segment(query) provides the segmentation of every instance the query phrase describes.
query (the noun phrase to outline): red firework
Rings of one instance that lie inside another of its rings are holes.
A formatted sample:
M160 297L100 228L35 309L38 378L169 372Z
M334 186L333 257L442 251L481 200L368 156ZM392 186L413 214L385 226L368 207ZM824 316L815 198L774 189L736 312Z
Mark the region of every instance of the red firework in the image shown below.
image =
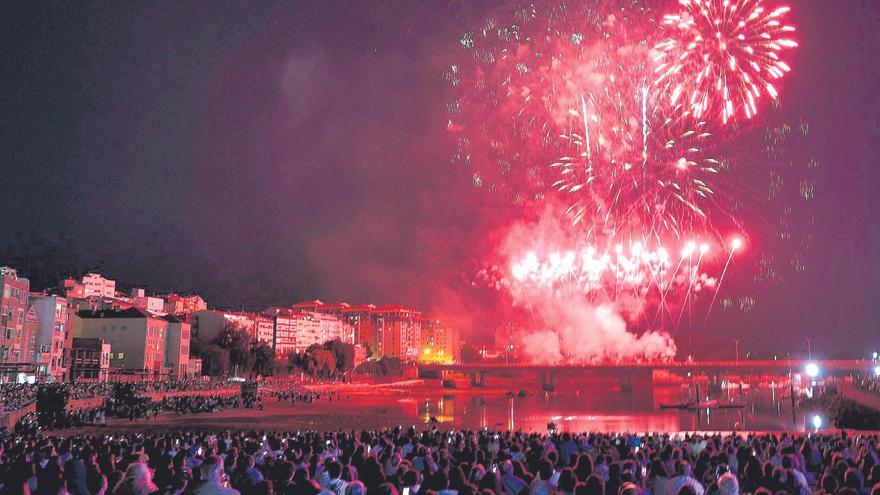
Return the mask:
M759 99L766 95L775 100L779 94L775 82L791 70L781 56L784 50L798 46L796 42L788 37L795 31L794 27L783 24L781 20L790 7L767 8L761 0L679 0L682 12L664 16L664 23L669 29L669 37L656 45L657 83L669 85L668 103L673 107L683 105L698 119L720 118L723 124L740 115L748 119L757 114Z

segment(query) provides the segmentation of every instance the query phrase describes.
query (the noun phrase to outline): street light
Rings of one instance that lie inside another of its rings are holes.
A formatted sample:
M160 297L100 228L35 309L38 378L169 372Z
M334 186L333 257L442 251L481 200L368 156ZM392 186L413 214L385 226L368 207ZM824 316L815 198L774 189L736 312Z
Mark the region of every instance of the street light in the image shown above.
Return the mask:
M812 424L816 431L817 431L821 428L822 424L822 418L818 415L814 415L812 419Z
M820 374L820 370L817 364L811 362L806 365L805 370L806 374L812 379L814 379Z
M880 377L880 366L876 366L874 369L874 372L876 376Z

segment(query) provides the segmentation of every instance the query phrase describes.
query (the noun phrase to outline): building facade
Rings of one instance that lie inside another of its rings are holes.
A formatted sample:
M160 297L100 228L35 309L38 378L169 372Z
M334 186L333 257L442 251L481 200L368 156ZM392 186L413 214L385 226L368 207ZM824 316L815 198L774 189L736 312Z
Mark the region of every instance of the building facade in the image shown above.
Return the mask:
M257 342L266 343L273 347L274 343L274 322L272 318L259 314L255 316L255 338Z
M165 305L164 312L171 314L181 315L182 314L190 314L199 311L207 310L207 304L199 295L183 296L171 293L165 296Z
M353 344L353 332L350 326L332 314L288 308L273 307L268 309L262 314L273 319L274 325L274 345L276 356L283 357L291 353L301 353L314 344L323 344L332 340L339 340L346 343Z
M116 288L116 281L108 279L97 273L88 273L80 280L78 284L73 284L70 288L75 292L81 292L83 296L73 296L76 297L107 297L111 298L115 296ZM75 285L82 285L82 289L78 289Z
M137 379L154 380L167 378L170 373L165 365L168 327L168 321L163 318L151 315L136 308L120 310L79 311L75 319L75 331L77 337L97 338L109 342L111 346L110 372L114 375L128 375Z
M377 307L371 304L363 305L353 305L344 302L340 302L328 304L318 300L299 302L293 306L294 309L327 314L334 316L349 326L350 334L345 340L352 343L369 345L371 349L376 349L376 336L374 320L371 316Z
M295 311L289 308L271 307L265 310L262 314L273 321L273 348L278 359L285 359L290 354L296 352L297 336L296 332L297 328L296 322L297 318Z
M71 355L73 332L73 312L67 298L61 296L44 294L32 294L31 298L38 322L38 330L35 340L35 361L38 373L53 381L65 381L69 376L69 366Z
M108 381L110 366L111 343L95 338L81 338L73 337L70 366L70 378L71 382L84 381Z
M373 352L380 357L390 356L399 358L404 361L416 361L419 355L421 342L421 324L422 316L421 312L413 308L399 305L386 305L372 311L371 316L376 329L376 347Z
M135 308L154 313L165 313L165 300L160 297L152 296L147 295L144 289L132 289L131 302Z
M451 363L460 361L460 331L445 320L440 318L427 316L422 319L421 326L421 352L419 360L425 362Z
M169 315L164 318L168 323L167 333L166 356L166 364L170 371L173 378L180 379L186 379L189 375L189 363L190 347L191 325L180 317L172 315Z
M0 375L0 381L4 375L14 375L29 366L33 359L28 353L29 343L32 337L25 333L25 317L29 307L29 292L30 284L28 279L18 276L17 271L8 267L0 267L0 364L4 365L4 373Z
M37 345L36 340L40 329L39 324L39 318L37 314L36 309L31 303L25 316L24 333L28 337L26 353L28 362L34 365L32 369L35 375L37 374L36 364L37 362Z
M192 324L192 333L202 342L209 342L221 334L226 327L230 325L245 331L249 336L251 340L259 341L264 338L268 343L272 341L271 319L254 313L213 310L201 310L191 313L190 317Z

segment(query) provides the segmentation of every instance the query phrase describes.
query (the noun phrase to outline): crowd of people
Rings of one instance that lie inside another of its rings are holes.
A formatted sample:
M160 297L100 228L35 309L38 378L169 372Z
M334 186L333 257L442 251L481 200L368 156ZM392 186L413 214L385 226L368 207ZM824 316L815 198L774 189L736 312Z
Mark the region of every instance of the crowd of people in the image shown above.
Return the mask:
M218 412L228 409L236 409L249 404L238 394L232 395L184 395L165 397L157 401L145 401L141 404L130 406L124 406L123 410L114 412L117 416L127 417L134 422L141 419L149 420L164 412L168 412L180 415Z
M288 402L294 406L300 403L310 404L318 400L326 400L331 402L334 400L342 400L342 395L339 391L333 390L309 390L303 387L300 382L285 380L263 382L260 386L259 392L260 398L273 398L280 402Z
M418 430L414 428L324 433L314 431L180 432L62 437L36 434L9 434L0 440L0 493L12 495L382 495L737 495L744 492L765 495L880 495L880 462L877 435L817 434L781 434L696 436L536 433L494 431Z
M206 380L176 380L141 382L135 382L129 383L135 391L142 394L193 391L206 391L238 387L237 383L231 383L227 380L218 379ZM16 411L36 401L37 393L40 384L0 384L0 414ZM65 389L70 399L85 399L109 396L112 392L115 382L102 381L104 382L92 382L60 383Z
M170 385L157 384L153 387L137 384L125 384L134 395L124 400L115 397L112 386L105 391L106 399L102 404L85 407L73 407L53 416L50 425L39 423L37 414L33 413L22 416L12 429L19 433L39 431L46 428L63 429L85 426L105 426L109 418L122 418L134 422L148 422L162 414L185 415L203 413L214 413L229 409L246 408L264 410L264 399L272 399L295 406L299 404L310 404L319 400L343 400L339 391L310 391L297 382L285 380L261 383L259 387L254 387L252 395L242 390L239 382L231 385L227 382L206 382L189 389L183 388L180 384ZM168 392L194 391L193 394L160 395L158 399L150 399L147 395L161 390ZM203 393L221 388L234 387L234 393Z

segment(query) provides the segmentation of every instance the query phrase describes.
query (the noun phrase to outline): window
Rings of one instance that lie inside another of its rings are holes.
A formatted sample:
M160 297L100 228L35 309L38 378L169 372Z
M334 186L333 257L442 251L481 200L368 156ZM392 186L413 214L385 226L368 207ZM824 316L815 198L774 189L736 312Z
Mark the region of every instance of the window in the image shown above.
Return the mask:
M119 357L116 357L120 360L123 360L125 356L125 353L123 352L119 352L117 356Z

